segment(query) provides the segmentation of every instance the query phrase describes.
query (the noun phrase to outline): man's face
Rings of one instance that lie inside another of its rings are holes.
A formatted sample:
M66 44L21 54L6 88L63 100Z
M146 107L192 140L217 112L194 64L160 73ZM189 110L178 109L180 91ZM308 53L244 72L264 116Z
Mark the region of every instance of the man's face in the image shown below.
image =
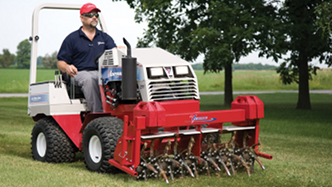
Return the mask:
M93 27L95 28L98 24L98 19L94 14L90 19L90 17L83 14L82 16L81 14L81 19L82 23L86 26ZM91 14L89 13L96 14L99 12L97 10L93 10L88 13Z

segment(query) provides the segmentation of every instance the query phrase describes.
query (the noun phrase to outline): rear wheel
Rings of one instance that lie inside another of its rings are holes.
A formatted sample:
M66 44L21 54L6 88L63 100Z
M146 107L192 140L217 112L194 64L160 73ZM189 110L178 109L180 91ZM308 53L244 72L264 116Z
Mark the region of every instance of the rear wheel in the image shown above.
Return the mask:
M50 117L46 117L39 120L35 125L32 131L31 136L31 144L32 156L34 160L45 162L57 163L66 162L70 162L74 161L75 156L76 148L71 141L62 130L54 120L54 119Z
M83 135L83 147L84 161L86 166L88 170L97 172L102 173L116 172L117 168L113 166L108 163L109 159L112 159L116 146L118 140L122 134L123 128L123 123L120 119L113 117L101 117L91 121L84 130Z

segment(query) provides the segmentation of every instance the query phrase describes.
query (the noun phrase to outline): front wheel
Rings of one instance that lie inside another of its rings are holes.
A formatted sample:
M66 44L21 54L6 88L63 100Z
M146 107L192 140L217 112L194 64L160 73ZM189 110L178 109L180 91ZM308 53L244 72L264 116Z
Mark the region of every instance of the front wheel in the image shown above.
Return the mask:
M120 119L113 117L101 117L91 121L84 130L83 135L83 147L84 161L86 166L88 170L96 172L103 173L116 172L117 168L109 164L108 161L113 158L113 154L115 150L116 146L118 140L122 134L123 128L123 123Z

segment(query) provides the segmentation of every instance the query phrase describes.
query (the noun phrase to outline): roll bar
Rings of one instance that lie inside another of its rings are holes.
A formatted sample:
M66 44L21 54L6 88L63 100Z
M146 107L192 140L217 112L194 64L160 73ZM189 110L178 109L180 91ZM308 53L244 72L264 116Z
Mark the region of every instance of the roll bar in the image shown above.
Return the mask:
M42 4L35 8L32 18L32 34L29 39L31 42L31 48L30 69L30 75L29 88L31 84L36 83L37 59L37 50L39 37L38 34L38 26L39 14L40 10L45 9L49 9L70 10L80 10L80 9L82 5L74 4L59 4L45 3L47 4ZM100 14L99 18L99 22L102 30L105 32L107 32L106 24L103 23L105 23L103 18L101 14Z

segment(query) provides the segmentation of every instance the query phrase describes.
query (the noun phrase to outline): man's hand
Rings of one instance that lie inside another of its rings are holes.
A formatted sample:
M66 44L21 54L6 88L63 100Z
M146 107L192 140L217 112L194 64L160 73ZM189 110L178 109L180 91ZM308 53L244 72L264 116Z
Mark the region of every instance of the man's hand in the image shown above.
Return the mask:
M68 74L69 76L74 77L75 77L75 76L78 72L77 68L73 65L70 65L68 64L64 61L58 61L57 64L58 69L62 72L64 72Z
M77 73L78 72L76 67L73 65L68 65L66 68L66 72L69 76L74 77L75 77L75 76Z

